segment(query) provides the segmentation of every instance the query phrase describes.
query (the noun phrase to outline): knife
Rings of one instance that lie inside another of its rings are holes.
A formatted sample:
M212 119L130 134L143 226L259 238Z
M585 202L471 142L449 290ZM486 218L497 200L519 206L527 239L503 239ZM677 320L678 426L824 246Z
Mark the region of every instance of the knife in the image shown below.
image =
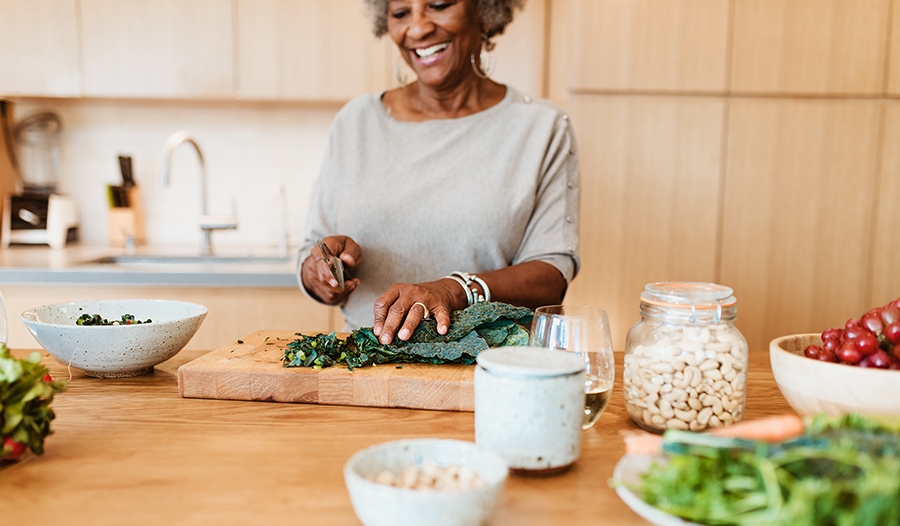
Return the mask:
M332 274L337 281L342 291L345 289L344 270L341 259L333 255L326 245L324 243L320 238L317 242L319 248L323 255L323 260L329 268Z
M124 156L120 155L118 158L123 181L123 187L128 188L135 186L133 175L133 171L132 158L129 156Z

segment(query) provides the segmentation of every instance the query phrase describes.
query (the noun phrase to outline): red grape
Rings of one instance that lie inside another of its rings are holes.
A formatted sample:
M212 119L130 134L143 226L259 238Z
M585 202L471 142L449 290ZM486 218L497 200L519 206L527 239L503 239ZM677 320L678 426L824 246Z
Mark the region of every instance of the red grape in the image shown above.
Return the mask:
M820 361L827 362L837 363L839 361L834 353L828 351L822 350L824 351L820 352L816 358Z
M858 364L859 367L867 368L874 367L871 362L871 356L865 356Z
M845 341L841 346L837 352L837 356L842 362L850 364L858 364L863 358L862 353L858 350L853 342L849 341Z
M854 341L856 348L862 355L866 356L875 352L879 349L878 344L878 340L873 334L864 334Z
M846 329L843 336L844 341L850 340L852 341L857 339L865 334L871 334L868 330L862 327L858 326L853 326Z
M823 348L826 351L833 353L837 351L840 346L840 341L837 339L829 339L824 341Z
M845 324L845 328L849 329L849 328L853 327L857 327L861 324L860 323L859 319L854 318L850 318Z
M888 367L892 370L900 370L900 359L895 358L891 358L890 367Z
M821 347L814 345L808 345L804 351L804 355L808 358L817 359L820 353L825 352Z
M880 368L884 369L889 367L890 363L890 358L887 354L880 350L870 355L870 361L873 367Z
M889 304L883 308L881 312L881 318L885 326L900 320L900 308L891 304Z
M840 340L840 339L844 330L838 327L835 327L828 329L822 333L822 337L823 341L833 340Z
M895 321L885 327L884 332L885 339L892 344L896 344L900 343L900 321Z
M896 344L894 344L891 349L891 355L897 359L900 360L900 343Z
M874 334L879 334L884 328L884 324L881 318L880 311L877 312L871 311L862 317L860 321L861 326L867 329Z

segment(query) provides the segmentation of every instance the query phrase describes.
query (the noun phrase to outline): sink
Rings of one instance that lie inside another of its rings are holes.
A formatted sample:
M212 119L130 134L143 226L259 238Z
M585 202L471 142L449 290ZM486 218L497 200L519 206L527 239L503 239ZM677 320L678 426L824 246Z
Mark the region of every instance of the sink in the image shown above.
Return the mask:
M219 256L215 255L205 256L176 256L154 255L119 255L115 256L107 256L85 262L89 264L135 266L202 265L285 265L293 260L294 256Z

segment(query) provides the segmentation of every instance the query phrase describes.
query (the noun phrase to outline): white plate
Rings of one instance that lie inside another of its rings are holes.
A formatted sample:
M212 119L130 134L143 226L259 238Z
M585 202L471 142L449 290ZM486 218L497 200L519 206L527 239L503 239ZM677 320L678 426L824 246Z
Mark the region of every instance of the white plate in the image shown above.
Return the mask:
M617 485L616 491L619 496L632 510L643 518L658 526L702 526L664 512L643 501L641 494L621 485ZM632 486L639 486L641 482L640 475L646 472L654 461L660 461L661 457L625 454L614 468L613 479L616 483Z

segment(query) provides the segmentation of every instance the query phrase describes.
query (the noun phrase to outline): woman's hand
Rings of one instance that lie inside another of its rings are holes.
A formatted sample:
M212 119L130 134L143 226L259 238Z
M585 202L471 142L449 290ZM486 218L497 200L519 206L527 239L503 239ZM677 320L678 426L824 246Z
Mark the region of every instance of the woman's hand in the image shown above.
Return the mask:
M305 288L324 303L331 305L336 305L344 302L359 284L359 278L345 279L343 291L323 258L323 254L318 247L313 247L309 257L302 264L300 271L302 283ZM330 236L324 238L323 242L333 254L341 260L345 269L352 269L358 265L362 257L361 247L348 236Z
M374 302L374 321L373 332L384 346L393 342L395 332L400 340L407 341L422 320L429 316L433 316L437 323L438 334L446 334L449 328L451 311L465 307L466 300L463 296L461 304L458 296L463 293L457 282L447 279L442 279L437 281L415 284L398 283L393 285Z

